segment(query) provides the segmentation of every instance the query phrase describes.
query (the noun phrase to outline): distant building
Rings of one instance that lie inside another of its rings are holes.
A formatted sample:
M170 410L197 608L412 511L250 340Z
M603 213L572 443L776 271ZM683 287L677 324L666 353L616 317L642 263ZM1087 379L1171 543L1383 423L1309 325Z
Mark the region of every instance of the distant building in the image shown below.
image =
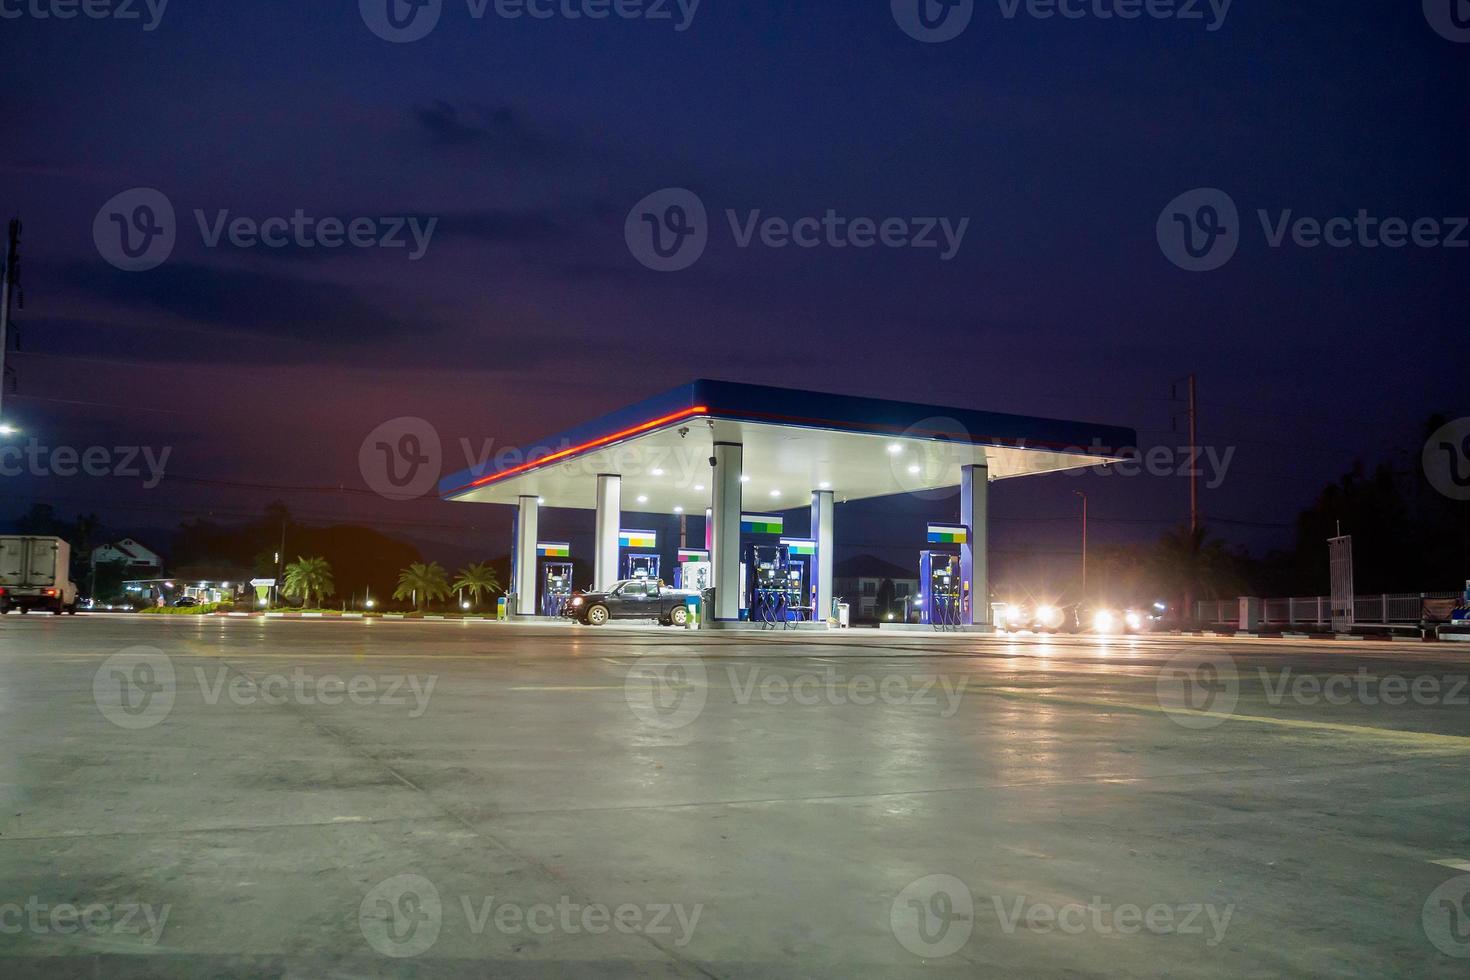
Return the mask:
M93 566L109 562L121 562L125 564L127 574L142 577L155 575L161 572L163 565L162 557L133 538L124 538L117 541L99 546L92 551L91 562Z
M864 554L837 563L834 568L835 594L849 604L852 620L877 620L890 612L903 616L905 598L915 597L920 593L916 569L907 569L869 554ZM893 607L886 610L878 609L878 600L884 579L891 581L893 586Z

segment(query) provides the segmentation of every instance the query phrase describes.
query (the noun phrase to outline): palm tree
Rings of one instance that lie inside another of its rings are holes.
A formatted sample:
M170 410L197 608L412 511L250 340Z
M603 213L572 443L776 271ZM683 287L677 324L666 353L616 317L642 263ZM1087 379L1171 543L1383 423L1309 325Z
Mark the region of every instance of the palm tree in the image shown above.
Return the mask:
M484 594L498 591L501 587L495 572L487 562L469 565L461 569L452 585L453 590L470 593L472 604L478 606Z
M299 557L296 561L287 565L284 572L284 584L282 591L285 596L302 598L304 605L310 606L312 597L322 598L334 594L334 585L331 567L325 558L319 557L308 558Z
M412 599L416 609L421 609L425 603L437 598L447 598L451 592L446 571L437 561L428 563L413 563L399 574L397 587L392 595L396 599Z

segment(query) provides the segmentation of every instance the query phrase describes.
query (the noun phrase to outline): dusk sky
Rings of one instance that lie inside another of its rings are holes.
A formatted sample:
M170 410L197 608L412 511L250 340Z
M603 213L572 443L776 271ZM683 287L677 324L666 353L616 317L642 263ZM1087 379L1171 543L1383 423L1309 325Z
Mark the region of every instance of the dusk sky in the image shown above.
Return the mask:
M1235 456L1202 508L1219 534L1257 550L1286 543L1294 514L1356 459L1418 458L1421 422L1434 411L1470 415L1464 360L1470 232L1464 229L1470 46L1438 34L1419 2L1242 0L1196 6L1201 19L1118 18L1039 18L1006 2L975 2L970 25L951 41L924 44L901 29L888 0L821 4L705 1L663 19L509 18L447 0L427 37L395 44L370 30L373 2L171 0L158 18L139 0L140 20L36 18L33 0L4 0L4 215L24 220L22 343L4 413L45 445L170 448L165 477L150 490L128 477L5 476L7 519L42 500L66 514L94 509L117 531L256 514L278 496L309 521L362 520L413 538L508 549L509 510L427 500L397 504L372 495L357 464L363 438L384 420L419 415L440 431L446 473L465 467L461 444L521 445L700 376L1133 426L1145 447L1183 445L1171 428L1171 383L1199 374L1202 443ZM1186 480L1087 476L1037 479L995 492L996 549L1074 548L1075 488L1089 491L1098 540L1143 541L1188 518ZM730 219L819 217L965 228L954 248L740 246ZM631 252L623 227L635 203L667 187L691 190L708 210L708 249L682 272L651 271ZM1156 229L1167 204L1196 188L1219 188L1239 209L1237 254L1214 271L1188 272L1169 259ZM137 187L159 191L176 211L174 249L156 269L125 272L102 255L94 227L109 201ZM209 240L220 220L290 218L434 228L422 246L307 248ZM1434 219L1453 247L1271 246L1268 217ZM849 525L839 543L884 545L877 530Z

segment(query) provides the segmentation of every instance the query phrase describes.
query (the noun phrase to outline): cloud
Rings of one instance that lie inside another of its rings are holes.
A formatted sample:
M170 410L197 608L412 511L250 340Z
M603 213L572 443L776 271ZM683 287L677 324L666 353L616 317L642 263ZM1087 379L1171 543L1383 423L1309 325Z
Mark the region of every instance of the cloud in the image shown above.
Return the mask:
M437 328L434 323L408 323L363 301L354 288L328 282L302 280L269 272L172 262L144 274L118 271L98 262L73 262L60 271L65 282L83 294L120 307L155 311L198 324L215 325L245 336L358 345L410 331L420 334Z
M559 155L561 149L554 141L535 132L509 107L472 104L462 109L440 99L428 106L415 107L411 111L418 128L432 146L453 149L479 150L507 157L543 161Z

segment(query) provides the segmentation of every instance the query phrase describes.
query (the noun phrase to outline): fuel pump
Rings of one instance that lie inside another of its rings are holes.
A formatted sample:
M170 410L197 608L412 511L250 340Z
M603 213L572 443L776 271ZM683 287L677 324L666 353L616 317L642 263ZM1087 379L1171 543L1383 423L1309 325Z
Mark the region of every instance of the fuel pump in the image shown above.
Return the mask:
M549 617L560 617L566 608L566 604L572 592L573 565L569 563L548 563L544 566L543 574L542 603L542 615Z
M745 591L748 604L747 619L769 625L785 624L793 613L791 607L800 602L799 596L793 604L789 551L786 545L753 545L746 546L744 567L746 576Z
M655 581L659 580L660 558L659 554L639 553L630 553L624 556L623 565L623 579L647 579Z
M941 629L957 628L963 623L963 602L960 557L950 553L931 551L925 551L921 553L920 568L921 604L920 622Z
M701 593L712 587L712 566L709 562L701 561L684 562L680 567L675 585L684 590Z

